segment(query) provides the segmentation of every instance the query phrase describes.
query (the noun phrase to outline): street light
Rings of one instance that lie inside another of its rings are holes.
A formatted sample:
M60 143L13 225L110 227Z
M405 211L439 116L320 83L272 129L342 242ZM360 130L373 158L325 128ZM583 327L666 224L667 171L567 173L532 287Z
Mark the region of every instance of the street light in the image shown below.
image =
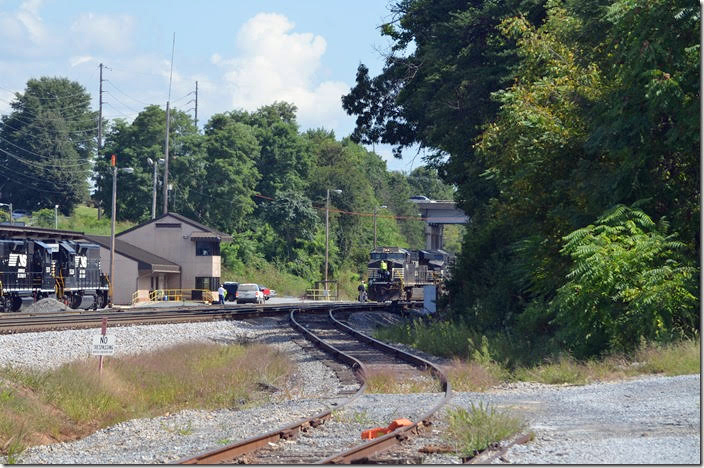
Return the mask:
M55 229L58 229L58 209L59 205L57 203L54 208L55 212Z
M154 168L153 173L153 189L152 212L152 219L155 219L156 215L157 186L157 168L158 164L164 164L164 158L158 158L157 164L151 158L147 158L148 163Z
M329 241L329 211L330 189L326 189L326 226L325 237L326 241L325 248L325 274L324 291L324 295L327 299L328 295L328 263ZM338 194L342 194L342 190L338 189L333 189L332 191Z
M12 226L13 223L13 204L11 203L8 204L4 203L0 203L0 206L8 206L10 211L10 219L9 221Z
M111 160L111 164L113 168L113 178L112 201L111 235L110 266L109 290L110 304L112 307L113 295L114 271L115 232L116 206L117 173L118 171L116 164L116 157L113 153ZM134 172L134 168L129 167L118 169L122 172L130 174Z
M377 247L377 223L376 221L377 217L377 207L375 207L374 210L374 218L373 216L374 222L374 249L378 248ZM378 208L385 209L388 207L386 205L382 205Z

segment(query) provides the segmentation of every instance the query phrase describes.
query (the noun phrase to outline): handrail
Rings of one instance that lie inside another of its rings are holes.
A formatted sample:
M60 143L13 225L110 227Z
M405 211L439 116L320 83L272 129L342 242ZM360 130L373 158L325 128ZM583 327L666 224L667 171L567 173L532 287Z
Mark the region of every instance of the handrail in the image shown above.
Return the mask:
M137 290L132 295L132 304L142 302L180 301L187 300L199 300L208 303L212 302L211 291L204 289L160 289L156 290ZM194 299L193 297L195 292L200 292L200 299ZM146 298L143 298L147 292Z

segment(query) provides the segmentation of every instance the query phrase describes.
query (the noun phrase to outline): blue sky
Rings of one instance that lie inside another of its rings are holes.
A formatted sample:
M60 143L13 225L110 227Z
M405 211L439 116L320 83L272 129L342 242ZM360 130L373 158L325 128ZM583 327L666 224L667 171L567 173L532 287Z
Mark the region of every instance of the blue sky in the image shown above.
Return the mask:
M247 1L234 0L178 1L154 0L30 0L20 1L0 0L0 113L7 114L14 91L23 91L28 79L44 76L62 76L81 83L93 95L94 107L98 108L99 62L110 68L104 70L104 117L132 120L148 103L164 106L167 101L172 40L175 32L175 45L171 105L193 114L193 91L198 80L199 95L198 118L201 125L214 113L237 109L252 110L280 99L295 103L299 108L298 121L302 129L321 127L334 130L339 139L353 130L354 119L342 110L339 98L353 86L357 65L364 63L374 75L383 67L382 53L390 48L388 40L380 36L378 26L391 19L386 0L330 1L277 0ZM423 163L413 150L401 161L391 158L391 147L376 145L375 150L387 160L389 169L409 171Z

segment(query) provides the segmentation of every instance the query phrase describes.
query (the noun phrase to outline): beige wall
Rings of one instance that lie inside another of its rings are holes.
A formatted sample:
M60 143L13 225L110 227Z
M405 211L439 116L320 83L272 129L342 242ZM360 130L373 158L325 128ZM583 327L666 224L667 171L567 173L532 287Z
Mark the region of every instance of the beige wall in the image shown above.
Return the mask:
M176 218L167 215L159 220L118 236L122 240L177 264L181 266L181 275L180 280L175 276L169 276L168 281L168 287L175 289L195 289L195 276L220 277L221 273L220 256L195 256L195 242L190 239L190 235L201 230ZM175 223L181 224L179 228L157 228L156 224Z
M138 266L138 262L121 255L116 252L114 261L115 277L113 284L113 304L123 305L127 305L131 304L133 294L137 288ZM101 266L104 272L108 275L110 274L110 249L100 246L101 262Z

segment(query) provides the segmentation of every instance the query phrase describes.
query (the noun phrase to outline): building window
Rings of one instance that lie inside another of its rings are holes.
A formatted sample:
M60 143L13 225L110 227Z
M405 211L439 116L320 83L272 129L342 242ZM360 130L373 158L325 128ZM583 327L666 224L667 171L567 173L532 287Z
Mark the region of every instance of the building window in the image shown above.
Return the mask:
M198 240L200 241L196 241L196 256L215 256L220 255L219 246L219 242L213 241L202 241Z
M220 277L195 277L195 289L199 289L206 290L215 291L219 288L220 284Z

